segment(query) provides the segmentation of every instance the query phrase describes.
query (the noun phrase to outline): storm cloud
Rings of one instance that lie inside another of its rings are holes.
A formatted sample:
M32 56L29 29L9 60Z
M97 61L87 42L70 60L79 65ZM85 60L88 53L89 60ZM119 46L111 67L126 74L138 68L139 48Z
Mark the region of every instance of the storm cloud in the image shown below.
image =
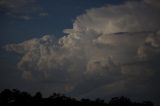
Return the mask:
M73 95L80 96L88 96L86 97L95 96L105 96L106 94L110 95L123 94L124 92L128 92L128 94L132 95L136 94L142 96L149 95L150 97L159 98L154 96L160 93L156 88L160 88L158 84L160 80L158 77L160 68L159 66L160 60L160 14L159 5L154 6L155 2L151 2L148 0L137 2L133 1L118 5L109 5L99 8L93 8L88 10L83 14L77 17L73 24L73 28L64 30L65 35L57 40L53 35L46 35L40 38L36 38L29 40L16 44L9 44L5 46L6 50L15 52L22 57L18 63L18 67L21 71L24 78L28 80L40 80L50 79L55 83L60 83L61 85L56 87L65 92Z

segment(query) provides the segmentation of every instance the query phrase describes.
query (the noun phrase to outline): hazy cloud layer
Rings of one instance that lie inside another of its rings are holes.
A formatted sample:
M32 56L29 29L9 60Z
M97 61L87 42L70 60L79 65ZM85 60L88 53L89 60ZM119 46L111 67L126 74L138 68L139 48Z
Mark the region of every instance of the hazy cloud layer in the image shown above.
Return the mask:
M160 8L160 1L158 0L144 0L144 2L147 2L145 3L150 4L159 8Z
M136 94L142 96L148 95L152 98L157 98L156 94L157 96L160 92L156 89L160 87L158 83L160 80L158 76L160 73L159 71L160 69L159 65L160 61L160 14L160 9L152 5L148 5L148 2L129 2L119 5L110 5L105 7L89 9L86 13L79 16L77 18L73 24L73 29L66 29L63 31L67 34L60 39L56 39L52 36L46 35L41 38L36 38L22 42L23 43L5 45L5 48L10 51L13 51L21 55L22 57L18 64L19 69L22 71L24 78L32 80L46 79L50 79L55 83L59 83L59 86L55 86L60 88L61 91L69 93L73 95L80 96L85 96L89 97L111 95L120 95L124 93L131 95L135 95Z
M27 20L31 20L29 19L33 18L33 16L37 15L44 16L45 13L45 17L47 13L44 12L42 8L38 3L37 0L0 0L0 10L6 14L6 15L13 16L11 17Z

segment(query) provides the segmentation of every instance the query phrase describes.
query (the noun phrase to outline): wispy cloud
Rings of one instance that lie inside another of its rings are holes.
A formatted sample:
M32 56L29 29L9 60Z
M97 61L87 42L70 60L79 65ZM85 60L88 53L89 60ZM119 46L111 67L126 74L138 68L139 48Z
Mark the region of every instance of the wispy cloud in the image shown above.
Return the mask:
M48 13L43 12L38 15L45 17L43 16L48 16Z
M30 20L33 16L37 15L43 12L43 10L41 6L40 5L37 0L1 0L0 3L0 10L4 12L5 14L6 12L6 15L12 16L12 17L26 20Z
M145 2L152 5L157 7L160 8L160 1L158 0L144 0L144 2Z

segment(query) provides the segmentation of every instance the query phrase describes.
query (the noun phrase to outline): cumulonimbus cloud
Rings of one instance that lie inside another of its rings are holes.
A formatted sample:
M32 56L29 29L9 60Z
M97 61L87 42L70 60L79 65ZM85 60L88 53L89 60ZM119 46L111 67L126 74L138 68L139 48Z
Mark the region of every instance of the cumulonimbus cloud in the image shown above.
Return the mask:
M22 42L22 43L6 45L5 48L10 51L13 51L21 55L22 57L18 64L19 69L22 70L23 77L27 79L40 79L42 78L51 79L55 81L63 83L64 87L64 91L79 95L95 95L91 92L97 89L99 93L101 90L115 94L123 90L134 93L143 91L144 92L150 91L150 88L145 88L148 86L153 84L151 79L156 77L159 73L158 71L160 68L158 64L160 57L160 32L159 34L160 23L159 19L160 19L159 9L145 2L129 2L119 5L111 5L99 8L94 8L87 10L85 14L78 16L73 24L73 29L65 29L64 31L67 35L59 39L56 39L49 35L46 35L41 38L36 38ZM158 79L156 81L155 83L158 83ZM139 89L134 89L138 87Z

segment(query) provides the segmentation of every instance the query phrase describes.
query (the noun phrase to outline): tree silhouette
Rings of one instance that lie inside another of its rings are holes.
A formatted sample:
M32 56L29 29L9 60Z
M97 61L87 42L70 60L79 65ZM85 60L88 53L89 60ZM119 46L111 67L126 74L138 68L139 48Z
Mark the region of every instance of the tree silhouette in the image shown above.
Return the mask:
M143 104L145 106L153 106L153 103L149 101L144 101Z
M110 100L109 105L112 106L118 106L116 105L123 106L131 106L132 103L130 99L126 97L122 96L123 97L115 97Z
M75 98L68 97L62 94L56 93L54 93L50 96L44 99L41 93L42 92L38 92L33 96L26 92L22 92L16 89L11 90L7 89L4 89L0 94L0 106L14 106L14 105L18 106L22 106L27 105L25 106L32 105L38 105L53 106L57 106L62 105L62 106L66 105L73 106L85 106L83 105L92 106L153 106L153 103L149 101L145 101L141 103L133 102L128 98L123 96L119 97L115 97L111 99L108 103L103 100L99 98L95 99L97 100L92 100L84 98L80 100L76 100Z
M3 106L4 105L8 104L13 101L13 96L12 92L8 89L3 90L0 94L0 102Z

